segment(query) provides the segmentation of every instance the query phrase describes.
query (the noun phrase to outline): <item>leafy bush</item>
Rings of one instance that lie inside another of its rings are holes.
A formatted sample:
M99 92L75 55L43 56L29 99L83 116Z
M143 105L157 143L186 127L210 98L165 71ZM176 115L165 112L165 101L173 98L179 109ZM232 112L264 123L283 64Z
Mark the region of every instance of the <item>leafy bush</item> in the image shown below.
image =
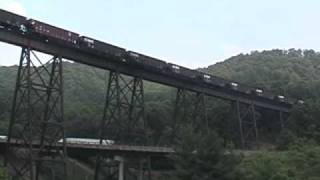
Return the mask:
M305 139L297 139L291 144L290 144L287 151L273 152L269 152L259 153L255 155L244 157L241 162L234 171L233 175L235 179L244 180L303 180L312 180L320 178L320 146L315 143L314 141Z

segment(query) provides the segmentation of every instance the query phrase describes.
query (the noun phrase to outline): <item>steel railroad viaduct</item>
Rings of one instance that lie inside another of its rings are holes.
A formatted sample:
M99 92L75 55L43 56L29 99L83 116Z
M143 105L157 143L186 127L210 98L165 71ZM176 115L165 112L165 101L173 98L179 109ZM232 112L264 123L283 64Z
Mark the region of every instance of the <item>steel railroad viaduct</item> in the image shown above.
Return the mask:
M266 91L224 79L222 84L211 84L196 77L186 76L179 71L160 71L155 67L148 65L134 63L131 56L120 56L116 53L110 53L106 54L61 41L61 38L49 37L44 34L40 34L35 31L22 31L11 28L17 23L12 23L13 19L21 19L25 18L2 11L5 15L0 18L0 41L21 47L22 49L17 78L7 143L5 148L3 143L0 143L0 150L6 153L6 157L18 176L30 180L40 179L42 173L57 166L59 174L65 179L67 173L61 164L65 165L68 150L80 155L85 152L95 155L94 180L111 178L114 173L115 166L109 164L114 156L120 163L118 177L121 180L125 179L124 173L125 167L123 163L126 155L131 154L141 154L147 157L154 155L164 156L173 152L171 148L153 147L143 138L148 136L144 111L143 80L154 82L178 88L170 138L175 138L180 122L184 120L181 115L186 96L190 92L195 99L192 118L203 122L202 129L208 124L205 117L201 116L205 113L205 96L215 97L232 102L236 110L239 127L239 136L242 147L249 147L254 143L258 144L258 133L256 112L258 108L271 110L279 114L279 125L283 126L284 118L290 111L294 103L286 98L272 95ZM63 111L63 77L62 58L110 71L105 107L99 133L100 145L67 144L65 140L65 129ZM142 158L133 164L131 168L127 167L126 171L138 172L137 178L141 180L145 177L151 178L149 161ZM53 57L47 62L42 63L43 60L36 56L35 51L45 53ZM103 139L114 139L117 145L103 146ZM172 65L173 69L197 72L177 65ZM145 160L149 170L148 176L142 172ZM56 27L43 23L42 25L56 31ZM132 142L143 144L143 146L130 146ZM51 173L51 178L55 179L57 173ZM213 82L220 77L211 76ZM58 143L59 139L64 139L63 143ZM19 143L15 143L14 139L19 139ZM30 28L28 23L23 28ZM11 155L17 160L10 160ZM8 15L9 21L3 19ZM147 59L152 57L140 55ZM124 75L131 77L129 81ZM112 158L107 154L113 154ZM56 165L48 165L49 162ZM70 31L59 29L66 32ZM35 65L40 62L39 66Z
M178 74L173 75L173 74L164 73L157 71L153 71L153 69L139 66L134 66L131 64L124 61L117 56L113 57L106 57L85 51L81 51L81 49L68 46L63 46L63 44L51 42L47 42L42 38L19 34L2 29L0 29L0 41L23 47L29 47L34 50L45 53L54 55L58 55L63 58L71 60L75 62L86 64L92 66L125 74L130 76L139 77L146 80L170 86L178 88L206 94L206 95L232 101L237 101L248 104L253 104L256 106L288 113L292 107L292 102L282 102L275 99L269 99L254 95L245 93L235 90L231 90L228 86L221 88L209 87L204 83L199 83L199 80L195 80L192 78L183 77ZM119 59L116 61L113 59ZM108 60L109 58L113 60Z

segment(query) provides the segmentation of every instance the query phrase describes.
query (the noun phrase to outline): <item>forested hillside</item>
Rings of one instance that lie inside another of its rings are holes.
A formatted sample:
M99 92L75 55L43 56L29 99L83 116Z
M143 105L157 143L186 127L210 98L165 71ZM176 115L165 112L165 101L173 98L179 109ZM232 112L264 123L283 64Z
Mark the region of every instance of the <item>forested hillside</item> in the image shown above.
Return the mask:
M299 50L291 49L289 50L275 50L258 52L254 51L249 54L241 54L230 58L220 63L210 66L203 70L210 73L230 79L236 80L247 84L265 88L279 94L289 95L295 98L311 99L316 97L320 97L320 92L316 91L320 85L320 54L312 50Z
M318 176L320 171L319 166L320 120L320 53L310 50L275 50L259 52L255 51L249 54L241 54L230 58L224 61L199 70L230 79L269 90L274 93L305 100L305 104L294 109L290 116L286 130L280 135L273 137L273 142L282 153L267 153L242 159L232 158L227 162L223 157L222 148L235 146L237 134L234 130L236 124L230 104L216 99L210 98L207 106L209 125L212 131L209 135L195 134L191 130L187 120L184 125L184 139L179 143L180 147L188 146L188 148L183 148L182 156L176 158L178 172L176 178L185 180L194 175L196 179L211 179L215 177L221 177L220 179L259 179L307 179L305 174L311 174L310 179ZM65 109L65 118L68 123L68 136L95 137L98 123L102 116L106 86L107 72L80 64L65 62L64 67ZM145 93L146 116L155 139L165 135L167 126L172 119L173 103L175 96L175 89L157 84L145 82ZM7 128L17 67L0 67L0 133L5 135ZM204 147L200 154L193 155L194 149L189 146L191 141L195 143L194 148ZM203 177L203 171L209 171L215 169L208 177ZM194 167L189 164L200 165L198 171L191 171ZM262 134L262 139L267 141L271 138ZM291 158L293 153L299 158ZM317 158L310 161L310 156ZM188 158L184 157L187 152ZM299 163L303 168L299 168Z

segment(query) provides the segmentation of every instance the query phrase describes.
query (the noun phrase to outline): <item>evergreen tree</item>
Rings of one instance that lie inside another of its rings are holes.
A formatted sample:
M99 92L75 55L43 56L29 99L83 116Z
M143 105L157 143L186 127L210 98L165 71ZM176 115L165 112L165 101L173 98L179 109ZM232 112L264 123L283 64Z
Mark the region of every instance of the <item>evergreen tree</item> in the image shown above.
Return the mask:
M235 166L237 162L237 158L223 148L221 139L215 132L211 131L208 133L198 132L194 132L193 127L188 126L182 130L182 139L178 143L176 150L177 153L174 157L176 167L176 171L175 176L178 180L215 180L213 179L225 180L230 179L230 173Z

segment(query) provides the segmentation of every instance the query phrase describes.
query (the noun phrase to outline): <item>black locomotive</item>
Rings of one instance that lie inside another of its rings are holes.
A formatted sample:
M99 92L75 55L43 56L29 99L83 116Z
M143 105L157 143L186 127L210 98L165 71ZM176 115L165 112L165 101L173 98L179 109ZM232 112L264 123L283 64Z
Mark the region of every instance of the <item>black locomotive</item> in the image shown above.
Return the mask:
M28 19L25 17L8 12L0 9L0 28L17 31L24 35L24 34L35 35L45 41L60 43L84 50L96 54L105 56L109 58L113 57L112 59L118 60L122 63L132 64L146 69L160 72L164 74L168 74L175 77L193 81L196 83L204 83L208 86L211 86L215 88L227 88L231 91L238 93L257 96L261 98L276 100L281 103L289 103L288 99L281 95L275 97L271 94L259 88L254 88L218 77L170 63L132 51L128 51L123 48L106 43L89 37L81 36L76 33L57 27L32 19Z

